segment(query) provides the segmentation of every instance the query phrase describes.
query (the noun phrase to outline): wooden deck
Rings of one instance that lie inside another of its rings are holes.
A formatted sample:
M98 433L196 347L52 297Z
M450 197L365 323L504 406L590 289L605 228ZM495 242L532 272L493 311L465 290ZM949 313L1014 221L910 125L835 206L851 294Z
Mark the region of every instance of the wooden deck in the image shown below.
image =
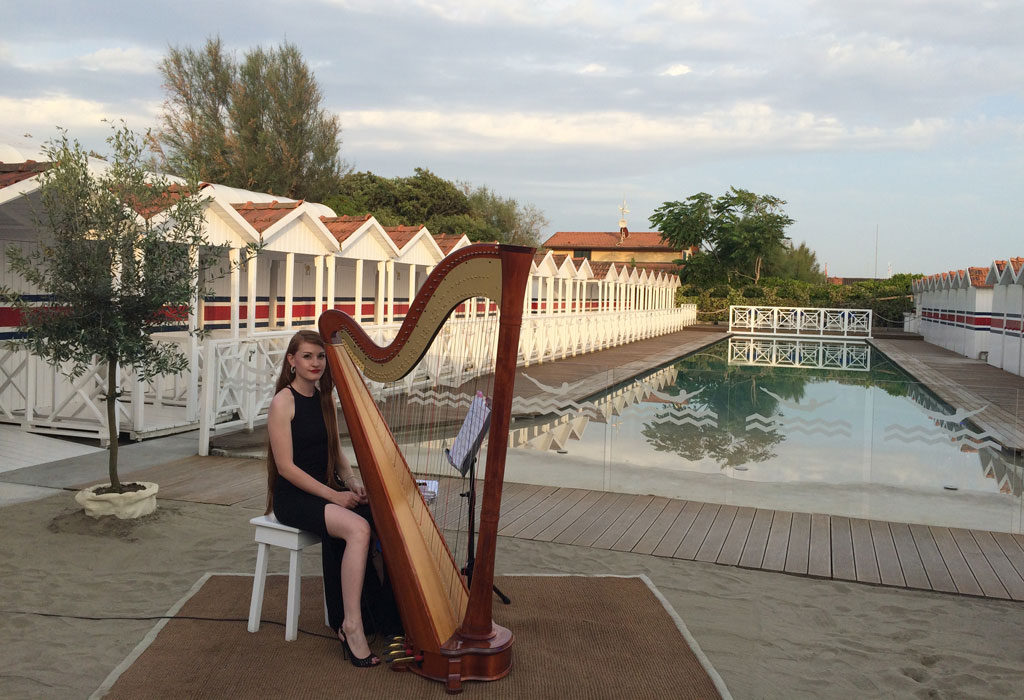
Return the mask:
M517 538L696 561L805 576L1018 601L1024 601L1024 535L900 523L684 501L648 495L615 494L581 489L506 483L503 493L499 535ZM265 468L263 460L195 456L132 473L131 478L160 483L159 498L236 506L262 511L265 501ZM439 524L450 533L467 525L465 501L458 494L466 488L461 479L442 479L438 498L432 509Z
M797 513L670 499L655 496L606 493L577 489L507 483L503 496L499 535L823 578L897 587L1024 601L1024 535L868 520L819 514ZM442 514L438 519L446 528L465 521L463 517ZM437 502L452 507L443 490ZM462 484L452 480L446 488L459 488Z
M499 534L503 536L846 581L1019 601L1024 601L1024 535L732 506L639 495L509 483L504 488ZM1018 401L1024 401L1024 379L920 341L876 339L873 343L946 402L963 411L986 409L970 418L1010 448L1021 449L1024 444ZM543 384L573 384L575 401L725 336L691 331L520 370ZM161 485L160 497L262 510L266 496L263 460L191 457L131 474L132 478L156 481ZM465 501L457 494L466 488L463 481L445 479L433 510L440 525L450 533L466 526ZM533 392L530 382L516 382L518 396ZM265 436L246 437L262 443Z

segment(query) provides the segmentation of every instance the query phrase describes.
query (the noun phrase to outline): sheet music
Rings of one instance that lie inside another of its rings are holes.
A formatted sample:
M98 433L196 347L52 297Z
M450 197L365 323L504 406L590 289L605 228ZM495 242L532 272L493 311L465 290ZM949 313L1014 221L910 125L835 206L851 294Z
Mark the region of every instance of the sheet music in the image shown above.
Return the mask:
M451 465L465 475L468 470L470 462L474 457L479 448L488 425L491 411L486 398L478 391L471 404L467 415L451 448L447 452L448 459Z

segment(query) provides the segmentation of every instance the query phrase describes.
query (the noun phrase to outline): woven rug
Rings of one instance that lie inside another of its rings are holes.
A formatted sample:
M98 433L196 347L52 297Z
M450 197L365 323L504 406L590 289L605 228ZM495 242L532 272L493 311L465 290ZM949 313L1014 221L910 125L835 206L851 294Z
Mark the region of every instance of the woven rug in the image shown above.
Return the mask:
M174 619L160 622L139 646L108 678L93 696L122 699L197 698L415 698L446 698L443 684L386 668L356 669L343 660L340 645L323 622L321 578L303 578L299 638L286 643L283 630L287 577L268 576L260 631L249 634L246 626L252 583L251 575L206 575L170 613ZM489 699L556 698L563 700L602 698L675 698L684 699L729 698L728 691L671 608L646 577L503 576L495 582L513 601L508 607L495 600L494 618L515 633L511 674L495 682L465 682L463 696ZM378 653L383 642L370 640ZM194 617L219 619L215 621L188 619Z

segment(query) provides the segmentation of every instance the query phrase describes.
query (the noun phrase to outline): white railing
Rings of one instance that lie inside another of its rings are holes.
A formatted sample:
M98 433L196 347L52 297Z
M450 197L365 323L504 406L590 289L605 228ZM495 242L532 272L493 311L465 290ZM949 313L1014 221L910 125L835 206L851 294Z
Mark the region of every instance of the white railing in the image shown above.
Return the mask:
M798 307L737 306L730 306L729 317L729 332L740 334L819 337L855 337L870 338L872 330L872 311L867 309L806 308Z
M265 421L274 382L287 342L293 331L281 333L266 333L243 339L207 339L203 351L205 362L201 386L199 454L208 454L211 435L250 428ZM676 309L619 313L552 314L525 317L521 333L518 363L524 365L567 357L680 330L696 322L696 306L687 305ZM386 385L369 381L370 390L378 400L390 392L410 392L414 389L442 384L453 386L492 370L497 331L497 316L483 318L449 320L437 335L421 362L399 382ZM397 333L400 323L366 327L368 335L379 345L388 345Z
M143 383L129 371L117 369L121 394L116 419L118 432L137 439L200 427L200 454L208 453L210 435L251 428L265 420L273 385L293 329L237 338L208 337L201 342L184 333L160 334L161 342L174 343L189 359L189 368L179 376L158 376ZM0 423L18 424L28 431L98 439L103 446L107 443L106 404L106 368L94 363L83 375L71 381L58 370L26 351L0 347ZM522 327L519 364L530 365L594 351L679 330L696 322L696 306L690 304L673 310L536 315L526 316ZM475 319L453 318L440 331L420 364L399 383L388 385L369 384L379 398L385 391L409 391L416 386L456 385L476 375L491 372L497 333L496 316ZM392 342L400 323L365 327L372 339L382 346Z
M792 339L768 337L730 337L728 343L728 365L792 367L862 371L870 371L870 346L863 341Z
M106 412L107 368L94 361L79 377L69 378L63 373L67 365L56 368L24 349L2 348L0 352L0 422L17 424L32 432L98 439L104 447L108 441ZM158 341L175 344L190 359L190 368L178 376L158 376L144 382L132 372L116 367L120 397L116 414L117 430L135 438L193 426L198 418L197 393L194 380L200 375L195 342L186 334L162 334Z

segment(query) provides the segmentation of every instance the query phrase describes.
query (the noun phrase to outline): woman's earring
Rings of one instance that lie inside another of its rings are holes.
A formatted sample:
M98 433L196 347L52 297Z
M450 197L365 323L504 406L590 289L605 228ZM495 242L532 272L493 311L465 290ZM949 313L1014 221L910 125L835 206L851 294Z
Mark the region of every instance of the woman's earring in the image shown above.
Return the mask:
M291 375L294 375L296 371L295 367L293 364L290 368L290 371Z

